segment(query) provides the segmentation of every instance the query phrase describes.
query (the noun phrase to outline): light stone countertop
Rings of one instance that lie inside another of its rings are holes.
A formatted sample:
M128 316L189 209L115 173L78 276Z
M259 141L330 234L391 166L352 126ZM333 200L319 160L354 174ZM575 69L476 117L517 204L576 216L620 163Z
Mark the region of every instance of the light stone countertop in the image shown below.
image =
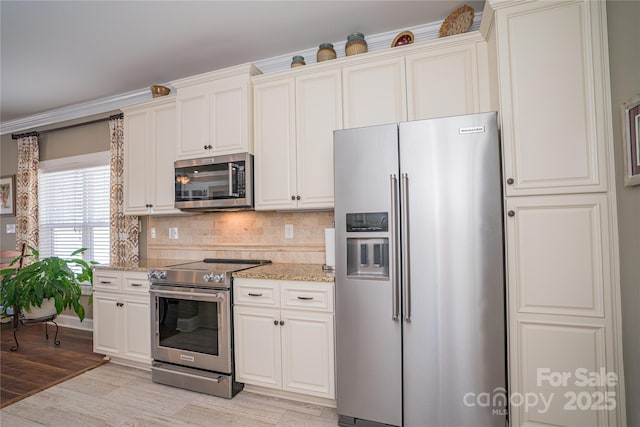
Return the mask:
M318 282L335 282L335 276L333 271L323 271L321 264L302 264L280 263L273 263L233 273L234 278L268 279L273 280L315 281Z
M273 263L233 273L233 277L238 278L305 281L326 282L335 282L334 271L323 271L320 264ZM142 259L136 264L132 264L116 266L108 265L94 265L95 270L110 270L123 271L146 272L151 268L161 268L179 264L200 261L194 260Z
M148 269L152 268L157 269L174 265L200 261L201 260L181 260L159 259L141 259L138 263L115 266L111 265L95 265L94 268L100 270L134 271L135 272L147 272Z

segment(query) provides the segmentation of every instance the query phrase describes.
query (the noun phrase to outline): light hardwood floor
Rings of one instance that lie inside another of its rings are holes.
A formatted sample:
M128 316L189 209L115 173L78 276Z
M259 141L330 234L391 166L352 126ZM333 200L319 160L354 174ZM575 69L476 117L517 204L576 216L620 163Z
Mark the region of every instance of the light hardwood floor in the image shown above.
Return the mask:
M0 425L4 427L39 426L142 426L268 426L314 427L337 426L337 417L335 409L259 395L243 391L229 400L153 383L149 372L109 363L64 382L4 408L0 412Z

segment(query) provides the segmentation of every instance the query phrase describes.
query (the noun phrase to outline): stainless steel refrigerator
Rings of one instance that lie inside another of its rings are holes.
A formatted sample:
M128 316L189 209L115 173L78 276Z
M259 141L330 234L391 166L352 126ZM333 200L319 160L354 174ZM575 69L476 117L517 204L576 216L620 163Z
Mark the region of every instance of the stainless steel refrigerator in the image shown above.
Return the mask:
M504 426L506 417L505 302L500 148L495 112L334 131L335 176L337 409L341 426L367 426L381 424L416 427Z

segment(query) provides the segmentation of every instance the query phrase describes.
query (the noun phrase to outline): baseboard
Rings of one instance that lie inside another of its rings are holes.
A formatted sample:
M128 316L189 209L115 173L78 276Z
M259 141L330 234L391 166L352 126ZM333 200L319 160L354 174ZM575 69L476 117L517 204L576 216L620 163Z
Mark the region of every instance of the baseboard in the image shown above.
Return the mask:
M254 385L245 384L244 389L245 391L268 396L281 398L306 403L314 404L332 408L336 408L336 400L301 394Z
M62 314L58 315L55 321L59 326L89 331L93 331L93 319L86 318L81 322L77 316L73 315L66 315Z
M151 362L149 361L148 363L129 360L115 356L106 355L103 359L112 363L125 366L139 369L151 372Z

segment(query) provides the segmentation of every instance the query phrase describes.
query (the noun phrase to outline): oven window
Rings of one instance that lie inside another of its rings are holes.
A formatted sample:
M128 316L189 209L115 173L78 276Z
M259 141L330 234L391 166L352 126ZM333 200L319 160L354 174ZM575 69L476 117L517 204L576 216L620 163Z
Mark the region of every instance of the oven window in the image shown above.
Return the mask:
M159 341L159 346L219 356L219 345L218 330L220 323L220 316L219 303L170 298L158 297Z

